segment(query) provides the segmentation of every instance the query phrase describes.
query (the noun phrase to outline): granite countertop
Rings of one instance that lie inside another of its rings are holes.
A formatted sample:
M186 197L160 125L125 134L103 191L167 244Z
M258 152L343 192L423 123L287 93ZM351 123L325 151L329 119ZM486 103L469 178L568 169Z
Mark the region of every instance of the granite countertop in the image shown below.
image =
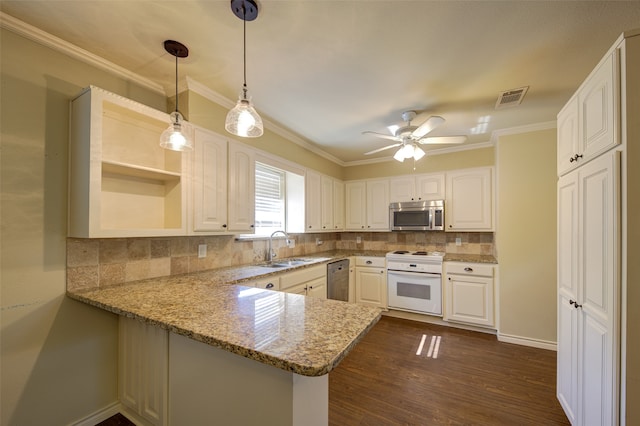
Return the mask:
M446 253L444 257L443 261L448 262L461 262L480 263L484 263L497 264L498 262L494 256L490 255L468 254Z
M69 297L117 314L138 319L193 339L284 370L307 376L321 376L331 371L380 318L382 309L331 300L326 300L294 294L260 289L232 284L250 278L254 278L258 267L262 276L285 271L279 268L273 270L258 266L245 266L151 279L95 289L67 291ZM326 263L335 257L324 255L302 267ZM344 254L336 254L335 258L345 258Z
M306 376L319 376L329 373L379 320L382 309L331 300L326 300L289 293L242 286L242 282L321 264L353 256L386 256L385 251L359 251L335 250L304 256L302 262L294 267L271 268L263 264L237 266L190 274L162 277L94 289L67 291L69 297L114 313L143 321L196 340L269 365ZM498 263L493 256L446 253L444 261L487 263Z

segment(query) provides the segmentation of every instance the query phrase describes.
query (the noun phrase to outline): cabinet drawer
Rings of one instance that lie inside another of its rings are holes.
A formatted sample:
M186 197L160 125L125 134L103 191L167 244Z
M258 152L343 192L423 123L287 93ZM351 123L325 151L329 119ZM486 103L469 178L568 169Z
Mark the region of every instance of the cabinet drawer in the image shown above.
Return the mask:
M302 269L284 274L280 276L280 289L283 290L292 286L306 282L312 280L319 278L326 278L326 272L327 266L323 264L324 265L320 265Z
M386 265L386 260L384 257L364 256L356 256L355 261L357 266L380 267L384 268Z
M479 276L483 276L492 277L494 274L494 265L490 264L467 263L457 262L447 262L445 265L445 270L447 274L458 274Z

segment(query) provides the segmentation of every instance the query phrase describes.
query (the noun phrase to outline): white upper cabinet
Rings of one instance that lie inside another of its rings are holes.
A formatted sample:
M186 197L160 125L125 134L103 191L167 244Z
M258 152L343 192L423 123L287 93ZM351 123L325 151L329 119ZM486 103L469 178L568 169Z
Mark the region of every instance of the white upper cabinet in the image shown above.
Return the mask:
M367 199L366 185L366 181L351 181L345 183L345 202L346 206L345 211L345 228L348 230L365 230L367 218L366 211L366 197Z
M333 181L333 227L335 231L344 230L345 226L345 185L342 181L334 180Z
M557 155L558 169L558 174L562 175L581 164L586 162L620 143L619 116L620 91L619 68L620 59L618 50L614 50L605 57L584 82L572 98L558 115L558 151Z
M253 233L255 226L255 153L251 148L239 143L229 142L228 147L228 230L232 232Z
M333 185L333 179L323 175L321 178L321 206L320 210L321 214L321 230L326 231L333 230L334 224L334 208Z
M390 191L390 202L422 201L425 200L441 200L445 198L445 177L444 173L438 173L434 174L423 174L415 176L402 176L389 179Z
M389 231L389 179L374 179L376 180L355 181L345 183L346 203L346 218L345 229L350 230Z
M447 231L493 231L493 172L491 167L481 167L483 168L465 169L447 172L446 177L446 197L445 212L446 218L445 225Z
M369 230L377 230L388 231L390 227L389 226L389 179L380 179L378 180L369 180L366 182L367 194L366 206L367 228Z
M99 88L91 86L71 102L70 114L69 181L69 199L68 236L83 238L169 236L186 234L186 178L187 156L179 152L165 150L159 146L160 135L170 125L169 115Z
M323 175L311 170L307 170L305 178L305 218L306 224L305 228L306 232L312 232L344 230L344 183L329 176Z
M191 172L193 195L193 224L192 228L194 232L224 232L228 230L227 217L227 140L216 134L196 127L195 136L194 151L192 155L192 174Z
M322 230L322 206L323 202L322 195L322 188L321 175L315 171L307 170L305 176L305 232L316 232Z

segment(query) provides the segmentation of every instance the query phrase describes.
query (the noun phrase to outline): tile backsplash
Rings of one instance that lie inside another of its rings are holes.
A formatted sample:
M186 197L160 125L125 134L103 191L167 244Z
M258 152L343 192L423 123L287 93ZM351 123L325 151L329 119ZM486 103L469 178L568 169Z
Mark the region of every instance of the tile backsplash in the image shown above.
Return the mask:
M85 239L67 238L67 289L93 288L143 279L194 272L230 266L237 266L265 261L268 247L268 239L238 239L234 236L191 236L181 237ZM287 248L283 238L274 239L273 246L278 258L301 256L338 249L353 251L388 251L404 249L473 254L495 254L493 233L400 232L345 232L341 233L300 234L290 235L295 241L295 248ZM207 252L206 257L198 258L198 245L206 244ZM460 238L460 245L456 245L456 238ZM315 244L318 238L323 244Z

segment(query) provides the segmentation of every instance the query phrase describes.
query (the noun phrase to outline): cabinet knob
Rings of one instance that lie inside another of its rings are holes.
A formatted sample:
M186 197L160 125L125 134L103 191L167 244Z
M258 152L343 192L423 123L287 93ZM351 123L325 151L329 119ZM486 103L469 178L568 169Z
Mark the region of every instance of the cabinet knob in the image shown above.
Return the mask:
M473 272L473 268L469 267L465 267L464 270L467 272Z
M251 223L250 228L254 228L254 226L256 225L252 224Z
M363 226L360 227L363 228L364 228L364 224Z
M227 228L227 224L223 224L222 226L223 228Z
M321 227L324 229L326 229L326 226Z
M452 225L450 223L449 228L452 228Z
M310 225L307 227L310 229L313 227Z
M269 283L264 287L268 289L275 287L274 286L274 284L273 283Z
M373 263L372 261L368 260L367 259L366 264L368 264L369 265Z

